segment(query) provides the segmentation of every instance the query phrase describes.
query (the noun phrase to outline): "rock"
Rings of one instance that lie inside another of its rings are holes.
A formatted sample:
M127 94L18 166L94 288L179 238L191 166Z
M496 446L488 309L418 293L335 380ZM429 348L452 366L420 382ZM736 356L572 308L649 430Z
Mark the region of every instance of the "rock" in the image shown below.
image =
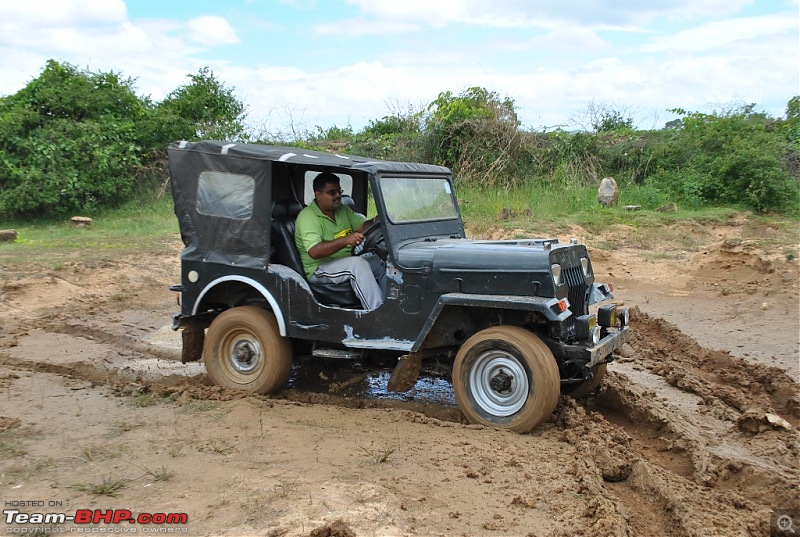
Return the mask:
M513 210L506 207L502 209L498 215L498 220L502 221L507 220L510 218L516 217L516 211Z
M627 211L637 211L641 210L641 206L637 205L627 205L623 208Z
M619 190L616 181L611 177L607 177L602 180L598 189L598 202L605 207L612 207L617 205L619 194Z
M88 217L80 216L73 216L71 219L71 223L73 227L90 227L92 224L92 219Z
M356 533L341 519L338 519L333 522L312 530L308 535L308 537L356 537Z
M755 435L770 430L777 429L792 430L792 425L787 421L781 417L772 413L768 413L757 407L751 407L742 414L737 422L738 428L743 432L748 434Z
M668 212L673 213L677 212L677 207L675 203L669 203L667 204L662 206L658 208L657 207L657 212L667 213Z
M6 230L0 230L0 242L15 242L17 238L18 234L16 230L12 229Z

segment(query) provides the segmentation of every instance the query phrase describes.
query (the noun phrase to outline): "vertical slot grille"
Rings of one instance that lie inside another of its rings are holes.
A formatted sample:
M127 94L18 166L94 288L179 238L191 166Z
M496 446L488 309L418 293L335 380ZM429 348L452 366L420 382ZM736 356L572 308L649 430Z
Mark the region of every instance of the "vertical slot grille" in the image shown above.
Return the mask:
M579 267L562 268L566 282L568 286L568 298L571 306L570 309L573 313L573 317L579 316L588 313L586 301L586 283L582 268L578 266Z

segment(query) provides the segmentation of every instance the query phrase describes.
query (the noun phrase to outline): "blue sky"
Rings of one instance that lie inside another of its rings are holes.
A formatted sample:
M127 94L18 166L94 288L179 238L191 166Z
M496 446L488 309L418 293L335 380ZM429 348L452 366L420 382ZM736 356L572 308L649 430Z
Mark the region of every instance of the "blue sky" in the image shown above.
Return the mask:
M158 100L188 80L185 76L207 66L248 105L248 124L256 133L289 136L320 127L351 126L356 129L393 112L422 109L444 90L458 93L469 86L481 86L514 99L525 128L585 127L590 110L615 109L632 116L639 128L660 127L675 116L666 111L675 108L710 112L749 102L775 116L782 116L789 98L800 93L800 8L797 0L492 0L234 0L230 1L134 0L0 0L0 95L12 94L38 75L49 57L94 70L113 70L135 79L138 92Z

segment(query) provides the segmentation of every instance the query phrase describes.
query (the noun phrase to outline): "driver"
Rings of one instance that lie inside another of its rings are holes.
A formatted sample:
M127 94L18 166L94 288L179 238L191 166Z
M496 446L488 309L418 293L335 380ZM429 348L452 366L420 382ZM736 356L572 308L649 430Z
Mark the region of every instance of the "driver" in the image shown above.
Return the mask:
M372 253L356 256L352 255L352 248L364 241L363 231L378 220L377 216L370 220L366 220L341 202L342 194L339 177L330 172L322 172L315 177L313 184L315 200L300 212L295 223L295 242L300 255L304 271L310 284L321 283L331 283L335 284L349 282L365 310L374 310L384 302L386 279L385 268L379 256Z

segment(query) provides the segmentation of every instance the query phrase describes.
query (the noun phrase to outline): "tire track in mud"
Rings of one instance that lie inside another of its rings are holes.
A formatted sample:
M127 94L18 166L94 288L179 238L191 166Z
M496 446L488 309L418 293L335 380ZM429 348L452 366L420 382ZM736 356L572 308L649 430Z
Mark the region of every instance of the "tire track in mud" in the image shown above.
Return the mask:
M799 509L800 445L797 383L780 369L750 363L722 351L708 350L663 320L634 311L634 336L610 371L598 394L582 402L563 397L552 419L532 434L544 442L563 442L573 447L581 456L568 471L581 483L574 493L590 498L585 513L586 535L769 535L770 512L776 509ZM150 360L176 362L177 353L147 343L148 329L130 330L94 319L84 324L80 321L52 321L41 327L46 335L64 338L61 344L88 339L92 345L108 347L94 359L84 357L64 363L33 363L24 353L13 354L14 348L25 343L28 331L1 341L0 363L22 369L46 371L109 385L120 397L147 392L179 401L203 399L224 401L249 397L303 404L402 410L406 419L438 426L482 428L466 424L459 409L435 404L284 390L272 396L253 396L208 384L202 373L191 377L171 375L167 369L147 376L129 364ZM759 419L768 414L781 415L789 424L788 429Z
M583 434L600 441L589 451L603 480L605 492L616 497L637 535L732 535L769 535L771 511L800 509L800 435L798 431L798 384L780 369L747 362L722 351L707 350L666 321L634 311L634 336L596 397L588 401L584 411L597 413L598 434L581 419L564 427L568 438L583 427ZM578 407L570 412L581 414L583 407Z

